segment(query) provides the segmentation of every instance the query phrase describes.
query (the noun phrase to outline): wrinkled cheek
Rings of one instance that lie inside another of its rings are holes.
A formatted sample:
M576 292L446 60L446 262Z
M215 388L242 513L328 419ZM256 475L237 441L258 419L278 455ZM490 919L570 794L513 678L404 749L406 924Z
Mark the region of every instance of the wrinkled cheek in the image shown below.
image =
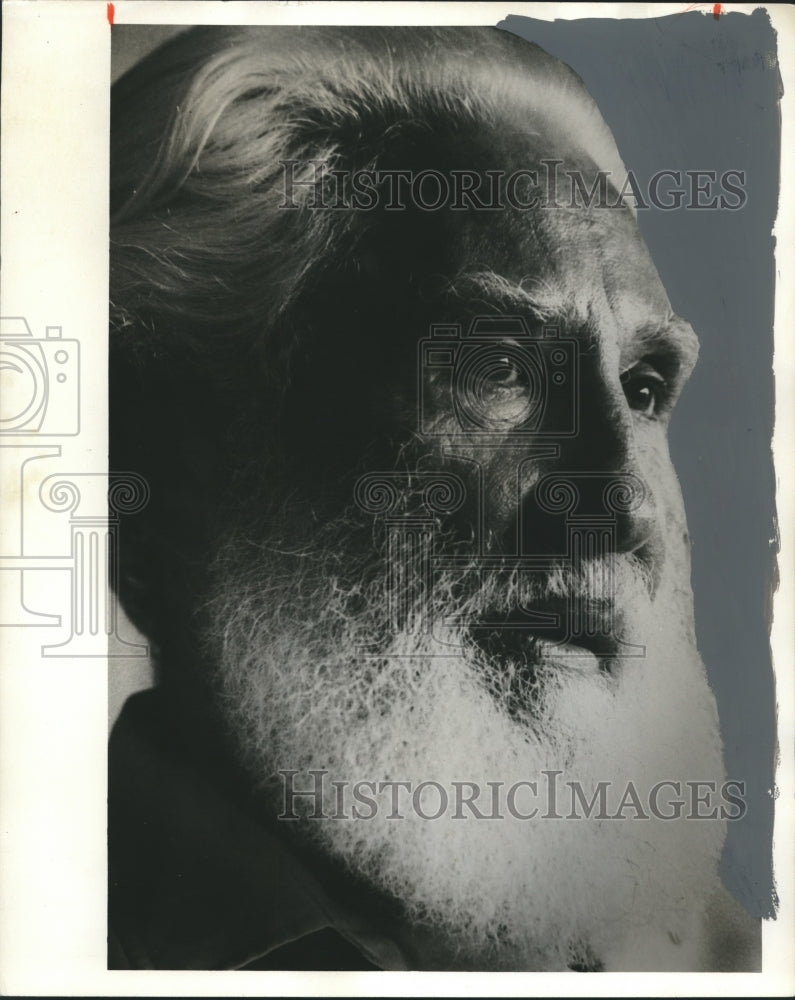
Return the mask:
M678 479L670 463L662 480L664 486L661 498L661 505L663 516L663 528L667 550L677 569L685 575L685 579L689 582L690 562L690 543L683 497Z
M671 460L666 439L647 441L638 448L640 464L643 478L654 499L658 528L663 538L665 551L672 556L682 551L683 546L689 548L685 510L679 481Z
M679 483L670 461L664 474L660 478L659 504L664 556L661 575L661 598L671 604L671 609L677 620L681 638L695 643L693 596L691 582L690 540L684 503Z

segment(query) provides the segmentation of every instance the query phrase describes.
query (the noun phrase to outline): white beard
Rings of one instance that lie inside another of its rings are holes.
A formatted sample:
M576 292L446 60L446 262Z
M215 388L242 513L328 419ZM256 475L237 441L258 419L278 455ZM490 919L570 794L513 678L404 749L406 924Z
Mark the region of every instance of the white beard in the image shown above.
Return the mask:
M213 610L220 701L250 774L265 788L280 788L274 777L280 769L298 770L296 789L311 783L301 775L311 769L327 770L325 812L335 814L339 804L332 781L346 782L344 814L352 815L351 786L360 781L435 781L452 793L453 782L475 782L483 791L477 805L490 814L489 782L503 782L502 819L452 819L454 802L438 820L423 819L405 797L401 820L392 819L392 789L375 794L375 817L306 823L318 846L375 887L402 902L407 921L426 925L451 945L462 968L564 969L571 963L598 960L608 969L690 967L698 962L689 946L713 886L725 830L722 820L666 819L638 819L630 806L622 819L544 819L543 770L560 770L558 811L567 816L572 806L565 782L578 782L589 800L600 782L609 782L608 813L613 815L628 784L634 784L646 813L650 790L661 781L712 780L720 787L724 774L716 708L700 659L689 636L690 594L663 581L652 602L632 560L615 561L617 606L624 610L623 635L646 646L645 657L621 659L605 674L593 657L575 661L553 652L543 658L536 685L523 687L513 666L491 659L469 641L455 656L436 639L403 631L392 636L388 650L376 659L361 657L361 649L378 629L385 603L381 587L346 589L317 550L294 570L277 556L254 572L222 571ZM518 819L505 809L505 790L523 781L538 781L539 798L531 802L526 791L515 800L522 813L539 806L535 820ZM431 789L421 811L434 815L440 798ZM452 597L448 590L434 606L448 610ZM495 594L476 597L486 605Z

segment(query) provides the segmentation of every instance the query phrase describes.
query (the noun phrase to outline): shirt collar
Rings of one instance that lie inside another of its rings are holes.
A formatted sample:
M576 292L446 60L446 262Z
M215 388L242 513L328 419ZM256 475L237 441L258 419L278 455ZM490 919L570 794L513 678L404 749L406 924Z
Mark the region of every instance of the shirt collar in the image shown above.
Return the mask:
M378 922L330 888L335 880L322 878L240 799L237 782L221 768L209 771L198 764L176 738L157 690L135 695L126 704L111 736L109 771L109 920L114 934L133 968L210 969L240 969L279 947L329 927L355 945L370 963L384 969L407 970L406 956Z

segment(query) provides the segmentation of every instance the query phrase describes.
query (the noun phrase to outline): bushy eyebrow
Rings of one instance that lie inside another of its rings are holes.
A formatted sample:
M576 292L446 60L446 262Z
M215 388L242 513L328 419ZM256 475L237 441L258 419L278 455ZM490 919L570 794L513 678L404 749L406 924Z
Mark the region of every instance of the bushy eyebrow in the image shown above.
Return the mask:
M528 315L538 323L557 324L569 330L588 326L588 319L578 314L574 308L561 302L558 291L542 280L533 278L519 284L489 270L461 272L445 286L448 296L462 299L470 305L481 305L490 310L503 313ZM676 356L683 371L689 371L695 365L699 351L699 341L690 324L672 312L660 319L649 321L633 331L633 346L640 348L643 353Z
M643 354L653 356L661 354L669 358L675 358L682 373L689 373L695 365L699 355L699 339L689 323L672 312L662 322L646 324L636 331L633 346L640 349Z

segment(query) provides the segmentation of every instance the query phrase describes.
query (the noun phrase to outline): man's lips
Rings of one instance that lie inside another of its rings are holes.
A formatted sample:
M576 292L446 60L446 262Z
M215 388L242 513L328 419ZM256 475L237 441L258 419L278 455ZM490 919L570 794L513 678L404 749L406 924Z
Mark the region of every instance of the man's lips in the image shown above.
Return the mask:
M576 600L555 599L527 608L517 608L508 613L485 616L483 621L470 625L470 631L475 642L490 656L516 658L523 660L530 666L540 666L547 660L585 671L607 669L610 660L616 656L619 645L615 635L614 616L611 604L602 600Z

